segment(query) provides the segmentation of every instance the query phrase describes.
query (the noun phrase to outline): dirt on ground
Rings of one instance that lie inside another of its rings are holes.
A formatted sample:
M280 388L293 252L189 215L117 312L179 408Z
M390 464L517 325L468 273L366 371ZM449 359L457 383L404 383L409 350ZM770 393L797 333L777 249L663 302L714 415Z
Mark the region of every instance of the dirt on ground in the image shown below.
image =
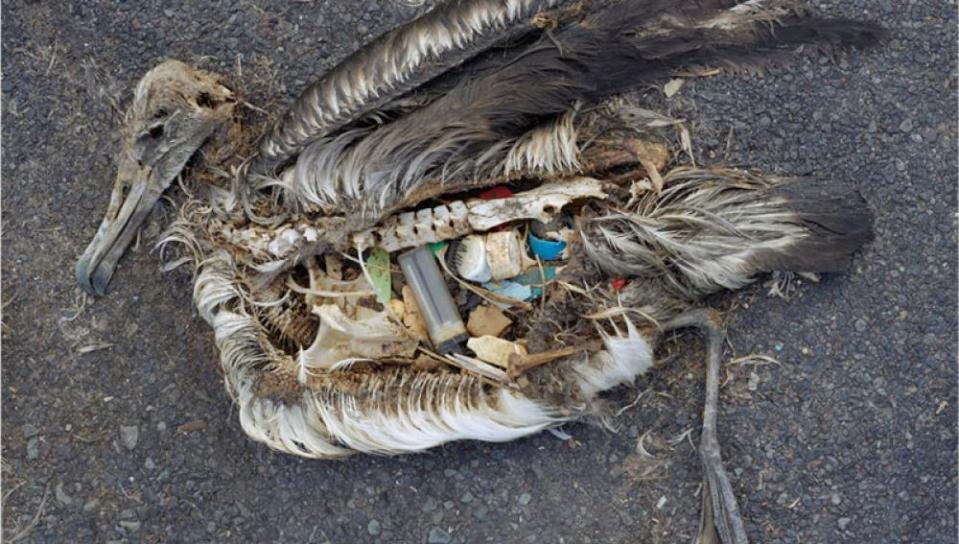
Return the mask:
M9 542L452 542L689 542L699 521L701 469L696 451L703 393L703 367L694 336L683 337L658 371L613 395L624 406L640 400L615 419L616 432L583 423L564 427L571 440L546 433L507 444L457 443L423 454L392 458L364 456L336 462L308 461L272 452L245 437L220 379L210 330L192 310L189 275L161 272L150 247L165 217L157 213L137 248L122 261L107 297L81 296L72 269L103 216L112 183L120 114L138 77L164 58L177 58L226 75L248 103L274 113L334 62L423 9L398 1L35 2L3 2L2 325L3 534ZM757 542L955 542L957 528L956 3L852 0L841 4L815 2L819 11L882 22L891 35L880 48L827 58L811 50L764 74L689 79L669 100L654 88L639 97L667 113L689 118L699 161L754 166L771 173L812 176L859 188L876 214L875 240L857 256L849 274L825 276L818 285L803 281L788 300L769 296L764 282L712 301L725 309L730 341L725 360L753 353L775 358L780 364L726 364L719 422L724 454L751 538Z

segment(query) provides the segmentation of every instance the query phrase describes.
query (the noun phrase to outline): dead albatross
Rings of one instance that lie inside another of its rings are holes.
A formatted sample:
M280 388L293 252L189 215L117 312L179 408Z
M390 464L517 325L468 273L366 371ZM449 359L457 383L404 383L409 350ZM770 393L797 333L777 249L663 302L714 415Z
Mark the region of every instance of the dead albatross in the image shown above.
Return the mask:
M600 393L635 379L652 367L657 339L678 328L698 328L706 338L706 398L701 446L704 474L704 511L698 541L746 542L746 532L720 454L716 428L722 332L717 312L700 307L705 295L744 286L763 272L830 272L843 270L852 254L871 237L871 215L858 193L829 183L768 177L740 169L684 165L668 152L674 121L618 96L632 88L659 83L674 73L710 67L754 68L806 44L824 48L870 44L878 35L873 25L811 16L794 0L704 1L679 4L659 1L456 0L378 38L322 76L302 94L250 153L254 131L234 131L237 98L218 76L169 60L148 72L137 86L124 125L115 186L105 219L75 268L78 281L86 291L102 295L138 227L197 150L204 148L204 161L188 170L195 182L161 244L178 243L195 268L194 300L201 316L212 326L228 393L238 405L240 423L251 438L278 450L312 458L335 458L359 452L385 454L419 451L454 440L507 441L598 412Z

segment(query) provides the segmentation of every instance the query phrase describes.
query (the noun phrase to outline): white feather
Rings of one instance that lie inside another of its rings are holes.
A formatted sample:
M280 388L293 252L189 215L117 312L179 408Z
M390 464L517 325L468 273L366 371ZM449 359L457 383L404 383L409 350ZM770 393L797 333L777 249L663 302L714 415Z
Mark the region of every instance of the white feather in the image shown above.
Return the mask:
M653 363L653 350L650 343L639 332L630 320L626 319L626 336L612 335L600 329L606 348L582 359L571 368L578 375L580 389L585 396L591 397L601 392L623 384L632 383L636 377L643 374L651 368Z

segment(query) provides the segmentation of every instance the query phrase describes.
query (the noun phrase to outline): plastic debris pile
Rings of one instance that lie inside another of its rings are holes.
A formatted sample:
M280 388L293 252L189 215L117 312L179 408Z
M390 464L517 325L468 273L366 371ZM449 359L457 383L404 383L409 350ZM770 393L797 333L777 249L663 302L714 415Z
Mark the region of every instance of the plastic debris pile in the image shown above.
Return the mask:
M321 323L314 345L300 354L303 368L332 368L349 361L395 359L425 365L444 363L500 383L514 383L528 354L525 343L535 302L545 296L548 288L568 261L575 230L574 203L605 196L600 181L584 177L571 187L565 184L562 191L547 185L514 194L512 188L500 185L477 193L462 201L395 215L392 222L358 235L360 254L356 262L344 262L329 252L325 257L325 271L314 265L310 270L310 288L305 290Z

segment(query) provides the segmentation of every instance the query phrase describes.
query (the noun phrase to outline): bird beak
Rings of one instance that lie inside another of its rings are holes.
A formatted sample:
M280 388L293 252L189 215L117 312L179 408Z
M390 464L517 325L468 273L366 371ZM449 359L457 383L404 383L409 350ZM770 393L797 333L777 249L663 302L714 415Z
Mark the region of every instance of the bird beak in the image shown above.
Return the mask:
M153 180L154 169L132 165L128 162L120 168L112 193L108 209L94 237L77 263L75 270L77 279L81 287L89 294L103 295L117 266L119 260L167 186L173 180Z
M132 103L121 128L123 146L118 161L118 172L107 211L96 234L77 263L75 270L78 283L89 294L103 295L122 255L164 191L183 169L190 158L219 128L225 126L232 117L236 99L232 91L221 84L215 74L196 69L176 60L167 60L150 70L136 86Z

